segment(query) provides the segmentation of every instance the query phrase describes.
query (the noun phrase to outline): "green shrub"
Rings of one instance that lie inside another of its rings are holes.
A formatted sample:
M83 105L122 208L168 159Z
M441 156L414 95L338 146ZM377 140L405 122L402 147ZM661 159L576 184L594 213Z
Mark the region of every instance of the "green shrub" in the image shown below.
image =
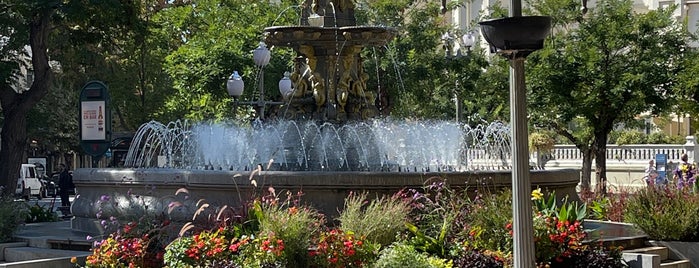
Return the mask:
M643 144L647 143L646 135L643 133L639 131L623 131L616 140L616 144L622 145L629 144Z
M259 221L259 236L273 236L284 241L284 253L288 261L288 267L308 267L308 251L312 238L317 236L321 228L319 227L324 225L324 221L320 214L312 208L304 206L295 206L292 201L288 201L283 203L271 202L260 204L259 201L255 207L261 214Z
M36 204L28 206L27 213L25 221L26 223L45 222L53 222L58 221L58 216L56 212L52 211L51 207L47 207L46 205L39 205L37 202Z
M391 268L400 267L423 268L444 268L452 266L448 262L438 258L428 256L425 252L420 252L410 245L402 243L396 243L381 251L379 258L373 267L376 268Z
M398 198L384 196L367 202L367 193L358 194L352 192L345 200L345 206L338 218L340 225L340 229L345 232L353 232L360 237L365 237L369 240L378 243L382 246L388 246L396 240L396 235L406 229L406 224L410 210L409 204Z
M23 223L26 218L27 212L26 208L23 203L19 202L15 202L11 197L5 196L0 196L0 242L4 242L11 241L13 236L17 230L18 227Z
M530 151L535 152L539 152L544 154L548 153L552 151L556 142L554 138L554 134L548 132L540 131L530 133L529 138L529 145Z
M647 142L650 144L665 144L669 143L670 139L670 136L663 132L653 132L647 136Z
M621 135L622 131L612 130L614 131L610 131L608 137L607 144L617 144L617 140L620 135Z
M651 239L660 240L695 241L699 241L699 235L697 226L699 226L699 195L690 191L687 187L680 189L670 186L664 189L651 187L640 190L629 199L624 218L629 222L633 223L644 231Z
M498 193L493 193L479 194L471 207L471 211L468 215L470 223L470 227L460 236L467 239L471 243L469 246L476 249L486 249L494 251L512 252L512 237L506 227L512 222L512 193L510 189L506 189Z
M681 135L675 135L670 137L667 143L672 144L685 144L686 142L686 137Z

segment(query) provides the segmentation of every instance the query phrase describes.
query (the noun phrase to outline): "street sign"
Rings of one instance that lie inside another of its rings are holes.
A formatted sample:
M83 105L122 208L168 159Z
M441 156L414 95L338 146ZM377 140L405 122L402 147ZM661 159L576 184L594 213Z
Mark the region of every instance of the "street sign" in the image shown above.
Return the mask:
M109 149L111 141L111 118L108 88L102 81L90 81L82 88L80 96L80 113L79 118L80 128L81 146L86 153L94 157L102 156Z

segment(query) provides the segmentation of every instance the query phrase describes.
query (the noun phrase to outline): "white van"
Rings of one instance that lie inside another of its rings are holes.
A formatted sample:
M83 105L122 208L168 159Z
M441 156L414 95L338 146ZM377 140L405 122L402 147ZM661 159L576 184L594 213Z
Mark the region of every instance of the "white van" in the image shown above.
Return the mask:
M36 170L36 166L33 164L22 164L20 169L19 176L17 182L17 186L15 194L19 196L28 200L32 196L37 196L38 200L42 198L43 189L42 184L39 179Z

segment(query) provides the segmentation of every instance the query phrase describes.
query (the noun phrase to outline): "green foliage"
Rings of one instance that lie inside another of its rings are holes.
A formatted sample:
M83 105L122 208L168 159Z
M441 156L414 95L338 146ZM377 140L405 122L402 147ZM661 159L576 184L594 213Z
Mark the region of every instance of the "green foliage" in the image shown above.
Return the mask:
M410 221L406 225L414 235L410 242L418 249L444 258L450 251L452 247L456 246L455 241L461 238L465 229L469 226L470 200L465 190L461 189L451 189L446 182L438 178L434 178L420 191L412 189L399 192L399 196L410 201L412 209Z
M261 209L262 216L259 220L259 234L266 236L274 236L284 241L285 245L284 253L288 259L288 266L295 267L306 267L308 264L308 249L310 245L311 238L319 234L320 228L323 224L323 217L310 207L302 206L296 206L289 202L281 204L274 202L262 204Z
M326 232L322 232L317 243L309 253L311 257L315 267L322 268L326 267L328 268L353 266L360 267L370 267L370 264L375 261L378 255L381 245L370 241L365 240L363 236L358 236L351 232L344 232L337 229L333 229Z
M172 42L173 47L166 56L163 68L172 79L172 88L176 91L167 98L161 113L163 117L199 120L221 120L231 115L230 98L226 92L225 84L228 77L235 69L241 74L247 87L241 99L256 99L256 87L260 81L278 81L282 74L289 66L294 56L290 51L280 48L273 48L270 64L265 67L264 77L260 78L260 72L255 68L250 51L254 49L261 40L263 29L273 25L297 25L298 17L291 16L299 12L288 12L278 17L282 10L289 8L291 4L288 0L277 4L262 2L254 4L241 0L229 1L198 1L196 5L184 5L173 7L159 14L154 19L158 26L157 31L158 38ZM269 98L276 99L280 98L276 83L268 83L264 85Z
M631 130L633 131L626 131L622 132L616 140L616 143L620 145L633 144L643 144L647 143L646 136L645 134L639 131L635 131Z
M53 222L58 221L58 216L56 212L52 211L52 209L46 205L39 205L38 203L28 206L27 211L28 212L26 216L25 223L45 222Z
M643 13L634 13L632 1L627 0L619 1L607 0L599 2L583 16L569 16L570 12L557 12L562 9L570 11L576 9L574 4L557 1L537 1L531 1L535 13L554 17L556 24L551 36L546 40L544 49L528 57L529 68L527 73L529 106L537 108L531 110L531 119L535 124L552 130L566 137L579 148L591 148L598 151L582 150L583 154L590 156L604 154L608 136L616 124L630 122L639 114L649 110L653 113L670 112L672 101L677 97L673 89L676 74L682 72L681 62L687 50L686 46L687 34L681 23L674 19L672 13L675 7L661 8ZM567 125L576 118L582 118L581 127L592 135L577 136ZM592 174L587 170L583 170L582 174ZM607 170L603 165L597 170ZM583 177L584 182L590 179Z
M553 138L553 134L549 132L537 131L529 134L529 145L530 151L536 152L537 151L541 153L548 153L552 151L554 147L555 143L555 139Z
M652 144L665 144L669 143L670 139L669 135L663 132L654 132L650 134L649 134L646 139L647 143Z
M405 223L407 222L410 209L408 203L398 198L385 196L367 201L367 193L351 193L345 200L345 206L337 219L340 223L340 229L345 232L352 232L356 234L360 237L365 237L383 246L387 246L395 241L398 234L405 230Z
M660 240L699 241L699 209L696 205L699 200L699 194L693 193L689 187L678 189L671 185L665 188L647 187L635 193L629 200L626 209L624 219L629 222L633 223L645 232L651 239Z
M378 268L408 267L419 268L444 268L451 267L451 263L430 256L423 252L419 251L411 245L402 243L396 243L381 251L379 258L373 267Z
M17 229L24 221L28 213L26 209L21 202L15 202L11 197L5 196L0 196L0 242L6 242L11 240Z
M560 204L557 202L555 192L550 193L547 198L543 198L543 194L541 194L541 190L538 189L533 192L532 198L536 212L540 212L545 215L554 216L559 220L572 222L577 221L582 221L587 215L587 207L586 203L580 204L576 202L568 202L568 197L564 198Z
M194 240L192 236L185 236L176 239L166 246L166 250L164 254L164 264L170 267L193 267L196 263L193 259L189 257L186 251L192 244Z
M506 226L511 225L512 219L512 193L510 189L505 189L496 193L489 193L479 194L474 201L474 205L470 207L471 211L468 216L470 224L469 228L464 236L469 238L469 247L477 249L486 249L494 251L508 252L512 252L512 238Z
M487 103L491 95L481 91L476 82L483 73L482 69L487 65L484 53L476 46L469 51L465 50L460 51L461 57L457 57L455 51L445 52L441 38L444 33L450 32L452 36L461 36L467 32L450 28L439 11L439 3L434 1L414 0L403 0L399 1L385 0L373 1L364 0L358 1L356 10L359 25L383 25L397 29L398 35L384 48L365 49L362 56L366 59L376 59L365 62L365 68L370 76L367 88L378 89L380 108L383 114L398 117L413 117L451 119L455 116L453 99L456 95L463 104L465 114L469 115L480 111L480 103ZM480 113L486 116L490 114L485 109Z

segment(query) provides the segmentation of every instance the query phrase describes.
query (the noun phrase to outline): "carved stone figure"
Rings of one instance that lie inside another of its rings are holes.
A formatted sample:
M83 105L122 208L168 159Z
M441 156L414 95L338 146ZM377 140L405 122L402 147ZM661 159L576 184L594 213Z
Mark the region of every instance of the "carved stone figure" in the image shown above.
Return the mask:
M307 83L303 76L304 70L305 64L304 66L305 58L303 57L297 57L295 60L294 68L293 72L290 77L294 89L292 97L297 98L301 97L305 95L307 90Z
M312 76L310 78L311 84L313 91L313 95L317 106L319 111L321 110L326 101L324 80L320 74L321 73L315 72L314 72Z

